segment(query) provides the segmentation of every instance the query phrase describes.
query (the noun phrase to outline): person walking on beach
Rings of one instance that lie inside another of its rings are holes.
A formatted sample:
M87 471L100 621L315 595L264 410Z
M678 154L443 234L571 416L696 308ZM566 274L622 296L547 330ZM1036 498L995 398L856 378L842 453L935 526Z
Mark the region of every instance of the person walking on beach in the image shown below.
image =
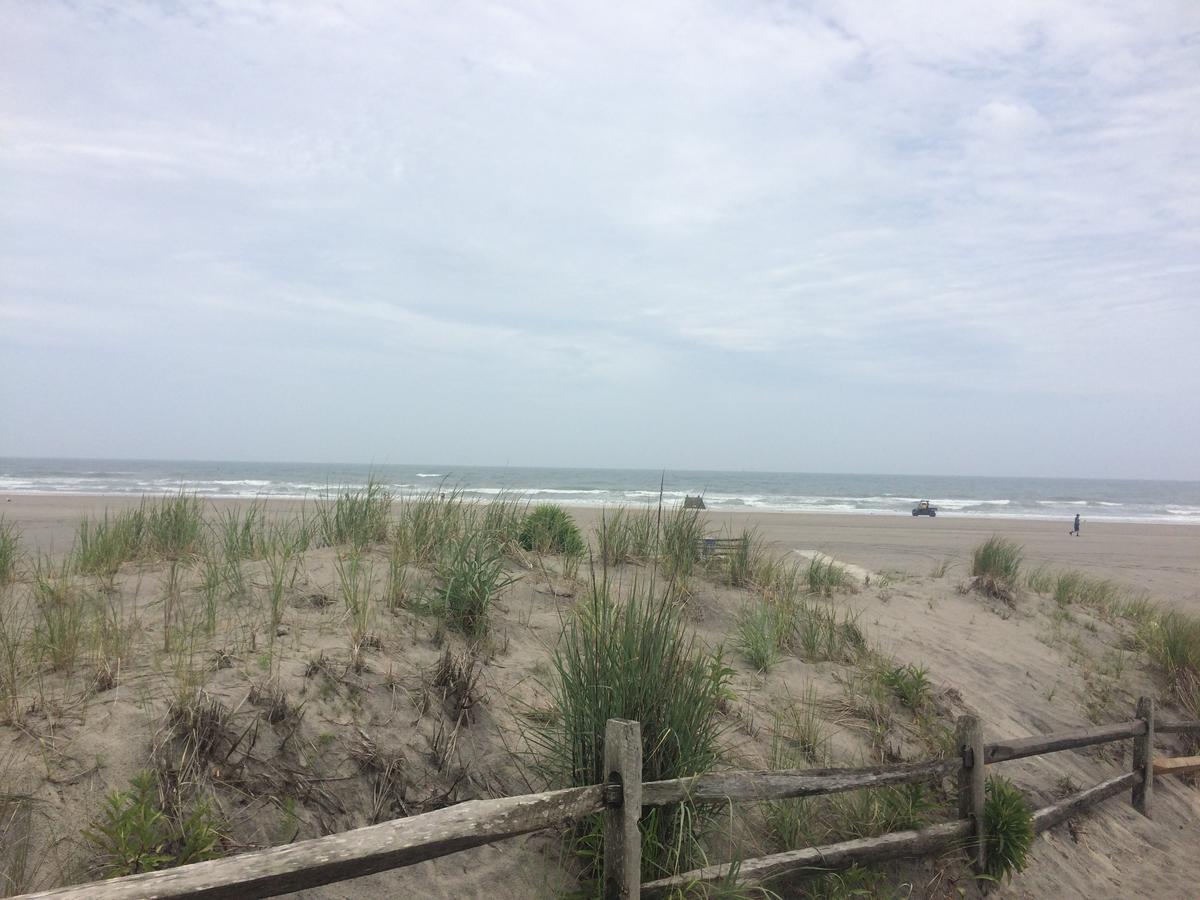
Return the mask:
M1080 516L1077 512L1074 518L1073 528L1070 533L1074 536L1079 536L1080 532Z

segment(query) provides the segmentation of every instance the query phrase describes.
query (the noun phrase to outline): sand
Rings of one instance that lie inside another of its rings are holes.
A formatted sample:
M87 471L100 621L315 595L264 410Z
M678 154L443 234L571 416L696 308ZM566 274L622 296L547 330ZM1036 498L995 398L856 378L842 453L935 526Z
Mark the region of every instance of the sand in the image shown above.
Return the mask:
M1200 526L1085 521L1081 537L1070 536L1070 522L961 517L945 514L932 519L924 517L775 513L729 513L712 511L705 514L715 529L739 532L745 528L753 529L783 552L817 550L872 571L926 574L946 559L962 568L970 558L972 548L992 533L1013 539L1024 546L1027 565L1047 564L1055 568L1075 568L1097 577L1112 578L1128 588L1148 591L1156 601L1200 613ZM60 552L69 549L79 519L138 504L135 498L0 495L0 515L21 524L32 546ZM572 511L582 525L597 522L600 511L580 506ZM302 505L292 501L272 501L272 507L288 511ZM217 509L242 504L246 501L215 501Z
M1176 607L1200 613L1200 530L1182 526L1085 523L1082 537L1069 537L1068 524L1027 521L708 513L710 528L753 527L782 554L823 552L853 567L861 582L833 602L857 612L873 646L896 661L927 666L939 704L949 716L969 711L981 716L988 740L1129 719L1138 695L1166 696L1162 684L1134 650L1128 629L1075 608L1065 621L1050 599L1026 592L1012 608L960 591L971 547L993 532L1022 542L1029 560L1107 577ZM457 735L452 761L437 762L448 719L426 699L429 675L444 650L429 620L406 609L379 618L380 650L370 653L368 670L327 685L304 671L319 654L338 664L346 655L344 615L304 599L335 591L334 551L308 553L285 619L280 679L291 698L305 701L300 757L281 746L278 728L263 736L257 755L324 766L336 802L323 805L319 795L301 808L301 838L363 824L362 808L371 802L372 782L348 762L359 729L406 759L410 801L447 788L464 771L455 799L524 793L528 774L518 760L525 708L547 702L537 683L578 587L556 573L554 564L512 570L520 580L501 598L492 627L497 638L483 670L479 719ZM67 829L95 812L105 791L121 785L142 765L169 690L170 674L150 660L133 664L118 687L81 702L70 685L49 685L51 700L17 729L0 725L0 761L9 760L10 776L44 801L48 827ZM1177 779L1156 785L1154 820L1144 819L1122 797L1036 840L1030 868L994 894L1007 897L1193 897L1200 874L1200 792ZM568 884L552 838L519 839L414 867L310 892L308 896L555 896ZM832 663L808 663L789 655L764 676L732 652L734 700L727 711L726 759L737 767L768 767L772 712L810 687L832 705L843 695L848 671ZM1116 744L1110 751L1069 752L997 766L1038 806L1054 801L1065 777L1084 787L1129 768L1128 747ZM21 497L0 500L5 519L20 524L28 544L54 552L65 552L80 516L122 505L110 499ZM700 583L686 608L689 623L704 644L728 646L749 593ZM247 690L264 676L255 654L244 645L232 646L233 666L210 673L206 689L252 719ZM894 873L911 885L911 897L953 897L977 891L955 866L933 860L900 866ZM254 844L279 840L279 809L261 797L238 810L240 838ZM121 586L126 595L136 590L152 610L165 570L154 565L123 568ZM832 743L847 760L865 751L865 724L842 714L832 726ZM912 726L899 721L889 741L905 759L925 758ZM68 842L41 874L60 879L75 858ZM576 509L581 525L594 521L596 511Z

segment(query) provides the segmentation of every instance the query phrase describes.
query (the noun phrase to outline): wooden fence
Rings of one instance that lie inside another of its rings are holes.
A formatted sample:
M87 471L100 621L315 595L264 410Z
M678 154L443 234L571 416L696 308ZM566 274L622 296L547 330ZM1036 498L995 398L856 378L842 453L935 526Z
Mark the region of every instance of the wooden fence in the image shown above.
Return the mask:
M1096 803L1129 789L1133 805L1146 816L1151 814L1154 775L1200 770L1200 759L1153 760L1152 745L1156 733L1200 733L1200 722L1155 722L1153 700L1141 698L1134 721L986 744L978 719L965 715L957 721L958 756L921 763L849 769L723 772L657 782L641 782L641 731L638 722L609 720L605 746L606 784L513 797L463 802L441 810L311 840L172 869L63 888L23 897L68 900L133 900L143 898L249 898L268 897L402 867L510 837L560 827L603 812L605 849L604 887L607 898L658 897L672 890L726 879L733 865L717 865L641 884L639 817L644 809L687 801L702 803L760 801L817 796L863 788L915 783L957 775L959 819L925 828L777 854L736 863L738 881L754 882L785 873L813 875L856 865L926 855L962 846L978 872L986 863L983 839L984 771L989 764L1132 738L1133 769L1034 812L1034 830L1040 833Z

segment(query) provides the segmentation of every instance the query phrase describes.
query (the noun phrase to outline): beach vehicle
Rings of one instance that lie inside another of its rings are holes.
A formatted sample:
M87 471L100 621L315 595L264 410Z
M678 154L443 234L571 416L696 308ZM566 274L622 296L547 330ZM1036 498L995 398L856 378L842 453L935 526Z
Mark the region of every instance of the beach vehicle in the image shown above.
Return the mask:
M926 515L935 518L937 511L936 507L932 506L928 500L920 500L916 507L912 509L912 516Z

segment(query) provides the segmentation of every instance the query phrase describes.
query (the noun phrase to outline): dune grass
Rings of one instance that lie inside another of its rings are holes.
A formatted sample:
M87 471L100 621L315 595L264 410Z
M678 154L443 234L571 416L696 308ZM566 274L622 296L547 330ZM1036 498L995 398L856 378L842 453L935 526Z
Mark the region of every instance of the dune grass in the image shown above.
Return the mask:
M547 685L557 715L534 735L544 765L557 778L571 785L597 784L607 779L603 766L605 726L609 718L632 719L642 724L644 782L707 772L718 759L722 722L719 705L729 696L730 672L720 651L704 651L687 628L676 605L665 601L650 582L635 579L624 602L617 601L606 581L593 575L589 595L567 624L551 659L552 674ZM654 878L691 860L693 812L678 808L650 810L642 818L644 875Z
M335 565L341 597L345 609L349 634L351 667L357 672L363 668L363 654L368 647L374 621L374 598L375 578L373 566L360 556L355 555L345 558L339 558Z
M765 600L761 600L756 603L743 607L739 615L735 640L735 645L758 672L767 673L777 663L790 636L790 624L784 620L781 610L777 605Z
M1058 573L1054 581L1054 599L1061 607L1076 603L1087 606L1103 613L1107 613L1120 594L1120 589L1112 580L1091 578L1078 571L1072 570Z
M361 550L371 544L384 542L388 539L391 513L394 496L378 479L370 478L362 488L343 488L333 496L319 499L316 504L316 520L318 532L326 544L333 546L349 546L356 550Z
M654 508L633 508L619 506L601 511L600 522L594 530L596 541L596 553L603 565L612 566L630 563L647 562L656 555L658 526L658 510Z
M983 543L975 547L972 558L973 587L983 594L1010 604L1015 601L1019 584L1023 550L1021 546L1010 540L993 534Z
M195 495L180 493L172 496L154 499L143 499L139 506L122 511L112 516L106 511L101 519L86 519L80 522L73 551L74 567L78 573L112 577L123 563L138 559L179 559L194 556L203 551L206 530L203 501Z
M142 539L142 553L152 558L165 559L177 559L193 555L202 549L205 531L203 501L195 495L182 492L144 505L145 524Z
M756 531L744 529L739 536L735 548L724 557L721 575L726 584L732 587L748 587L752 585L753 575L756 569L756 557L762 553L760 540Z
M462 531L468 514L468 508L459 491L453 490L448 492L432 491L404 498L400 504L393 532L393 552L398 560L407 563L429 564L436 562L444 547L448 546Z
M972 560L972 575L976 577L988 577L1009 585L1018 584L1023 553L1022 547L1009 539L994 535L974 549Z
M816 555L809 563L805 575L805 582L810 592L828 597L836 591L847 587L850 581L847 571L830 558Z
M699 510L685 508L681 505L662 511L658 547L662 574L671 586L686 589L688 581L700 560L700 548L707 533L704 521Z
M82 520L78 528L74 553L76 570L81 573L102 576L113 576L123 563L135 559L141 554L146 527L145 502L137 508L123 511L110 518L107 509L101 519Z
M502 549L482 530L471 530L453 541L446 549L435 570L442 585L438 597L438 608L448 627L474 639L481 638L488 633L490 608L499 593L515 581L515 577L505 572L505 557Z
M33 594L36 613L33 638L36 651L53 671L73 672L85 637L85 604L80 585L75 580L68 558L56 565L49 556L39 555L35 561L33 576Z
M6 522L3 516L0 516L0 589L15 580L21 559L20 532L15 524Z

